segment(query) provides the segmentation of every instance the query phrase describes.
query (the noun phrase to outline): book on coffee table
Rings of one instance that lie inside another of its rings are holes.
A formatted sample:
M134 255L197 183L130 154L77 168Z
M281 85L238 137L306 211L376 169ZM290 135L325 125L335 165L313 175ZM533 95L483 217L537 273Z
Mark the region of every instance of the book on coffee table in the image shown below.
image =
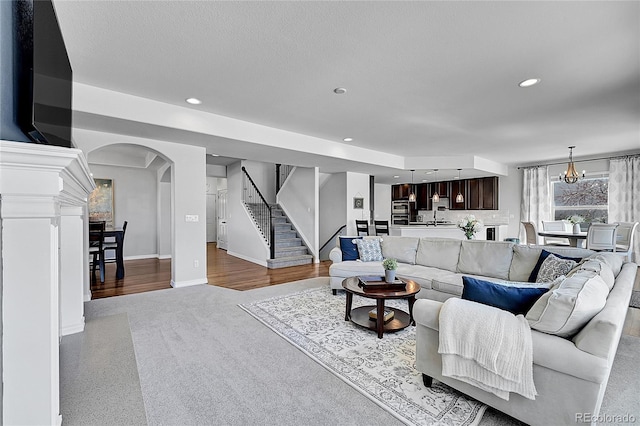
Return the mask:
M358 276L359 286L366 290L367 289L402 289L406 288L406 283L401 280L396 278L393 282L386 282L384 276Z
M394 311L390 309L386 308L384 310L383 322L387 322L394 318ZM369 316L370 320L377 320L377 308L374 308L369 311Z

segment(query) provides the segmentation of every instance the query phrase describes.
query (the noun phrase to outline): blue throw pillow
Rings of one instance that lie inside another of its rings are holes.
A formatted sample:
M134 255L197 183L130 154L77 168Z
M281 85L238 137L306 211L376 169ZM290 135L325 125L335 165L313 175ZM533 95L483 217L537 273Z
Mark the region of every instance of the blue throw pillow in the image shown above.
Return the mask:
M358 250L356 244L351 240L356 239L360 239L363 237L340 237L340 248L342 252L342 261L354 260L358 260L359 258Z
M491 306L508 311L516 315L522 314L525 315L540 297L549 290L549 288L531 287L516 287L503 285L466 276L463 276L463 288L462 299L464 299Z
M549 252L543 249L535 266L532 271L528 280L530 282L536 282L539 271L542 264L550 254L552 254L557 257L561 259L572 260L578 263L583 260L581 258L577 258L569 257Z

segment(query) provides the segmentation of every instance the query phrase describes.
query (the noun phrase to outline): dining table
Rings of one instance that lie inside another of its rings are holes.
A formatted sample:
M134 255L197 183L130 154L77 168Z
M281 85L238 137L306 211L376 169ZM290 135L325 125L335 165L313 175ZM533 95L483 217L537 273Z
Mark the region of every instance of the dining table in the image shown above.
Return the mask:
M536 233L540 236L545 237L564 238L568 239L569 243L571 247L583 247L583 243L587 236L587 231L582 231L578 233L575 233L571 231L539 231Z

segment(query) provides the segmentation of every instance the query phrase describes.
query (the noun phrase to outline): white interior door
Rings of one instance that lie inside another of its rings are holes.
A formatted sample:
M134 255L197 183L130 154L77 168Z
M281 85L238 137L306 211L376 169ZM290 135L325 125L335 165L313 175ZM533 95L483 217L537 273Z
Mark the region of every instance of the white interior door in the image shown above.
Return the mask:
M227 222L227 189L223 190L219 190L218 193L217 208L218 212L217 223L217 247L221 249L227 249L227 228L226 230Z
M207 207L206 226L207 238L207 242L217 242L217 207L216 209L217 201L217 194L213 193L207 193Z

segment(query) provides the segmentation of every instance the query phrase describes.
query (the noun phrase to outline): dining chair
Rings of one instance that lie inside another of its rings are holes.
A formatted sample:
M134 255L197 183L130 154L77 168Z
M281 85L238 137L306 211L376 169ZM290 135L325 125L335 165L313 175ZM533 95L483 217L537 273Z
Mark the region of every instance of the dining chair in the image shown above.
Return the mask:
M384 234L389 235L389 222L386 220L375 220L374 222L375 230L375 234L378 235Z
M114 250L114 256L111 258L106 258L105 262L115 262L117 255L115 252L118 248L118 244L114 237L105 237L104 246L104 251L110 250ZM124 244L124 240L126 233L126 229L129 221L124 221L123 227L122 242L122 247Z
M586 248L591 250L602 251L616 251L616 236L618 224L591 223L587 234L586 243Z
M521 222L525 230L526 239L526 243L529 245L536 245L537 243L537 234L535 226L533 222L529 222L523 221Z
M95 277L96 267L99 267L100 271L100 282L103 283L105 279L104 249L103 247L104 241L104 236L105 222L91 222L89 225L89 253L92 258L92 280L95 281Z
M542 225L543 231L548 231L552 232L554 231L567 232L572 230L570 223L565 221L560 220L558 221L542 221ZM544 245L558 245L569 246L570 244L569 240L565 238L549 237L543 237Z
M369 234L369 228L368 221L366 220L356 220L356 234L359 236L363 233L368 236Z
M640 222L615 222L618 226L617 230L616 247L616 252L626 255L627 261L631 261L631 257L633 250L634 237L637 231Z

